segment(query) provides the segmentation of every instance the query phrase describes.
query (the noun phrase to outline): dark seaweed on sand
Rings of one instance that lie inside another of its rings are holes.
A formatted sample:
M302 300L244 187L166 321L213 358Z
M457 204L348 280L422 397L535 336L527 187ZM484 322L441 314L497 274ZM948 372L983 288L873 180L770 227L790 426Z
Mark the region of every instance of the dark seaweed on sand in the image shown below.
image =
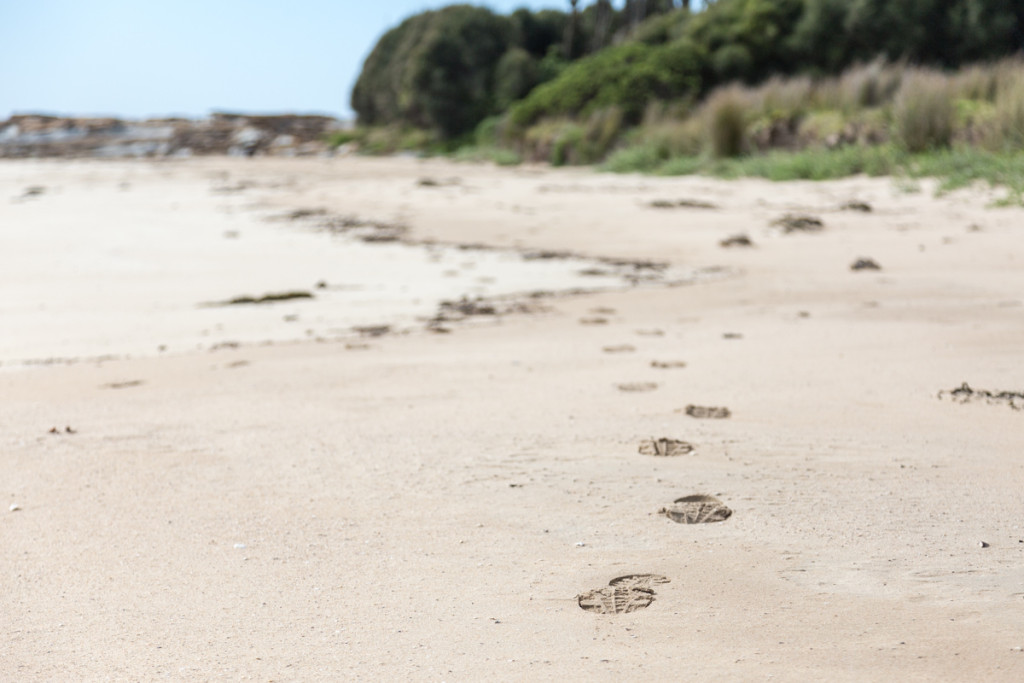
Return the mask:
M1015 410L1024 410L1024 392L1010 391L993 391L971 388L967 382L963 382L960 387L952 390L947 390L939 392L939 398L949 398L959 403L966 403L974 401L984 401L990 404L1003 403Z
M260 297L244 296L236 297L218 305L233 305L264 304L299 299L312 299L315 297L310 292L304 291L287 291L289 292L269 293Z

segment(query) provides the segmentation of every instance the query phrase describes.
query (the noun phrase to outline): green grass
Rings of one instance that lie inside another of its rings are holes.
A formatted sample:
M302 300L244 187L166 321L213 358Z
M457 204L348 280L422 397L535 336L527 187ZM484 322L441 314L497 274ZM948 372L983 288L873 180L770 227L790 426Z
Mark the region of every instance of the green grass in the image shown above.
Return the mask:
M521 157L514 151L494 146L476 145L459 147L451 156L455 161L478 162L491 162L500 166L512 166L519 165L522 161Z
M752 177L761 177L776 181L803 180L829 180L861 174L872 176L895 175L899 171L905 155L890 146L868 147L850 146L834 150L820 149L808 149L795 152L776 151L765 154L718 161L711 164L707 170L710 174L725 178Z
M1024 205L1024 153L1000 153L971 148L948 149L911 154L893 145L851 146L833 150L820 148L791 152L779 151L730 159L715 159L704 156L661 159L650 146L639 146L620 150L610 157L600 170L619 173L638 172L659 175L681 175L700 174L729 179L745 177L758 177L776 181L837 179L862 174L870 176L893 176L905 181L923 178L936 178L940 181L939 192L947 192L979 182L1007 189L1007 195L999 204Z
M640 145L632 146L616 151L600 166L601 170L616 173L629 173L633 172L654 173L668 162L665 157L653 145ZM688 171L674 175L690 174L697 171ZM690 159L690 157L679 157L676 159Z
M968 186L976 182L985 182L992 186L1007 188L1008 194L1000 203L1019 205L1024 204L1024 153L1008 153L986 152L973 149L954 149L918 155L912 158L907 166L908 174L914 177L934 177L940 180L939 192L945 192Z

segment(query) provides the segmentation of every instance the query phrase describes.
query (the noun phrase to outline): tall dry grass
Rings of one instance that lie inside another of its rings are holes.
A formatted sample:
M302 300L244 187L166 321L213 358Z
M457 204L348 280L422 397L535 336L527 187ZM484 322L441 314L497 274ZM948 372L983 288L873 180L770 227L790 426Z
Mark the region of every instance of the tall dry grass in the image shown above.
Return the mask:
M745 147L746 117L750 100L748 91L735 85L717 90L712 93L702 109L710 147L709 151L714 158L727 158L736 157L743 153Z
M893 106L893 123L895 139L910 152L920 152L949 146L953 136L955 112L955 107L950 78L942 73L928 69L911 69L905 74Z
M581 121L544 122L526 138L533 152L523 156L547 158L557 163L590 163L620 149L644 148L633 155L648 164L681 157L723 159L776 150L795 151L823 147L871 146L893 142L909 153L954 147L977 147L998 152L1024 150L1024 58L1013 58L948 72L877 61L853 67L836 77L815 79L805 76L772 78L758 86L728 85L714 90L696 106L690 101L650 103L639 126L628 128L616 111L601 112Z
M1024 149L1024 73L1020 73L1016 79L1008 79L998 91L995 100L994 124L992 133L995 137L990 140L990 146L1000 151L1015 151Z

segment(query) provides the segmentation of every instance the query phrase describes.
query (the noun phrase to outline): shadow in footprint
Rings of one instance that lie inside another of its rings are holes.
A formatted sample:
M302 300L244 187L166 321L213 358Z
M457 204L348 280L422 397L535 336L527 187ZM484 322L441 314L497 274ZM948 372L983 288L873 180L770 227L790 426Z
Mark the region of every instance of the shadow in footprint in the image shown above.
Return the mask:
M586 592L577 596L578 604L583 610L600 614L625 614L648 607L655 599L654 585L669 583L669 579L663 576L650 574L637 574L618 577L610 581L607 587Z
M732 510L723 504L716 497L705 495L690 495L678 499L670 506L659 509L658 513L666 516L674 522L685 524L710 523L726 521L732 514Z

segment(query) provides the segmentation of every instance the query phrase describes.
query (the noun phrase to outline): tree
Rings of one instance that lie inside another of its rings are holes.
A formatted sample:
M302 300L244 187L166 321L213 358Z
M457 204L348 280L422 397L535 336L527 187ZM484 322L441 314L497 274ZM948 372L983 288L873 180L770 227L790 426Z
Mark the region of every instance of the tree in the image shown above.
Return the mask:
M566 60L574 60L578 55L578 37L579 15L577 11L578 0L570 0L571 10L564 41L564 54Z

